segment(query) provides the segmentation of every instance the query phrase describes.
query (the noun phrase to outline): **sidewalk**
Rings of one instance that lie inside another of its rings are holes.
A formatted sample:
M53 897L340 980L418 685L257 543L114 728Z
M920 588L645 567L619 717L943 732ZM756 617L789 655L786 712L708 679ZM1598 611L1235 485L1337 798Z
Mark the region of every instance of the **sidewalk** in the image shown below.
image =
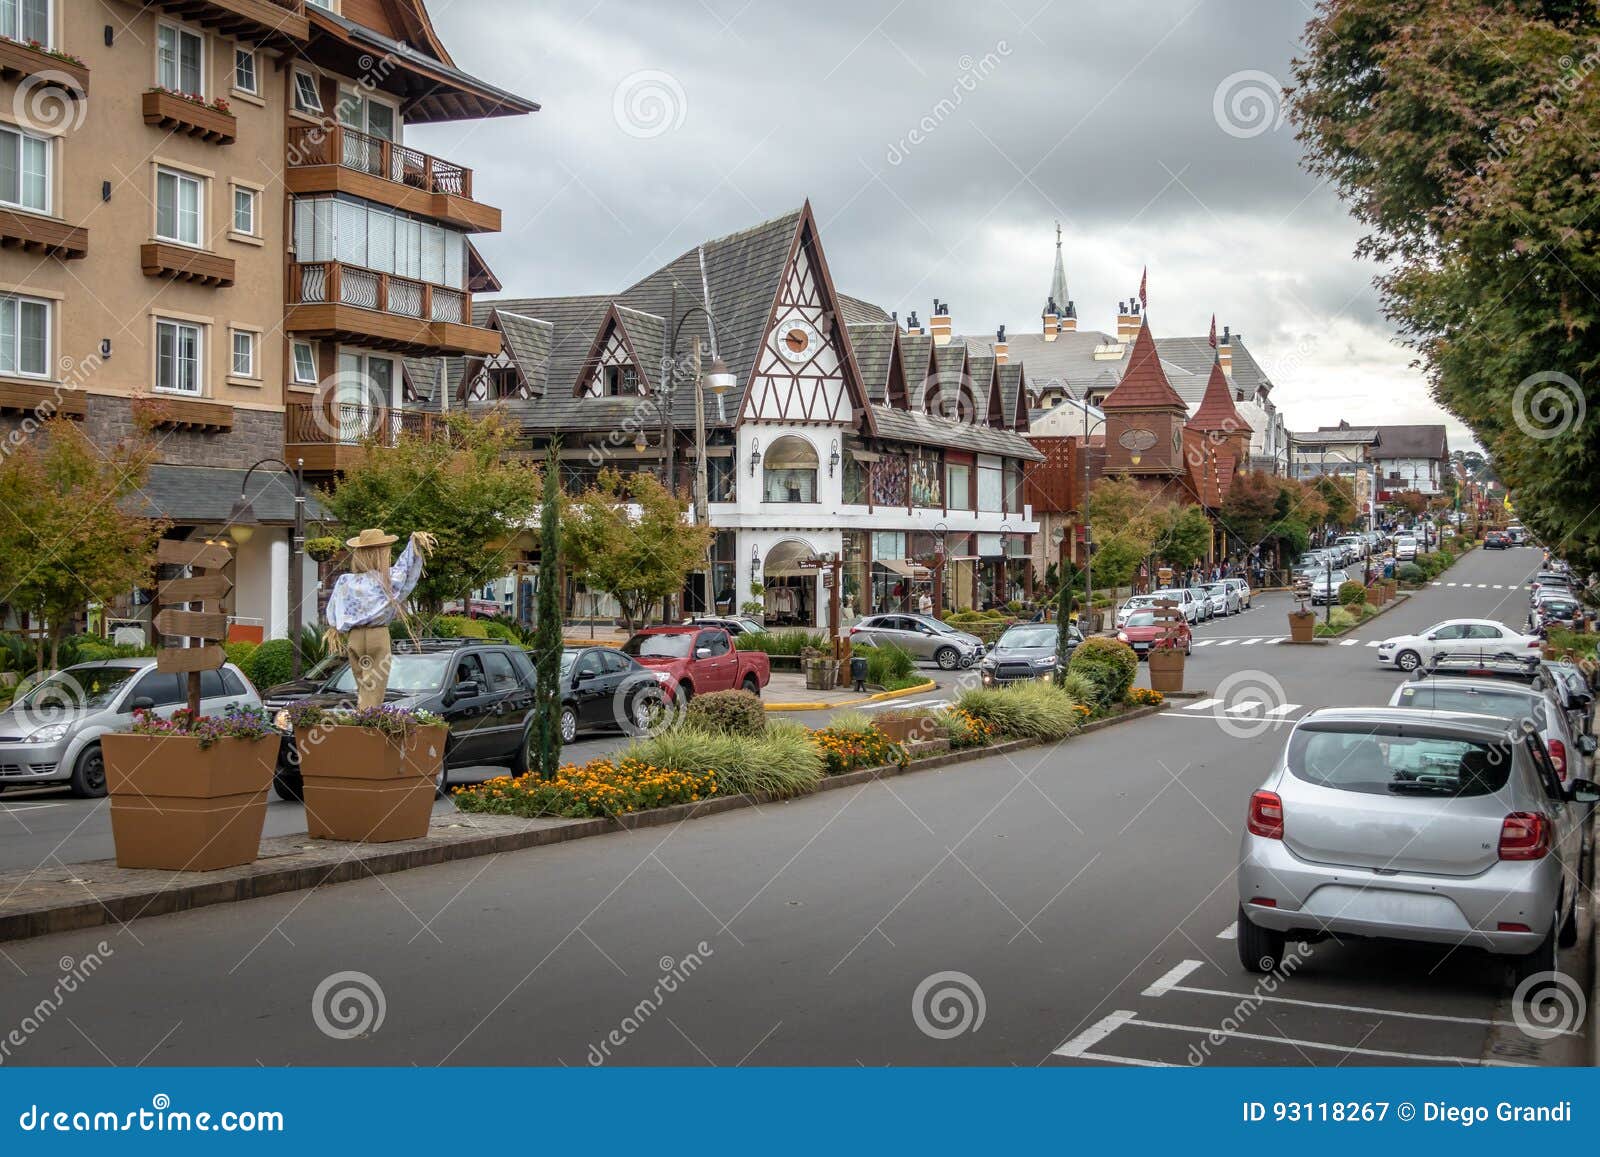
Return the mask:
M768 712L825 710L893 699L924 693L937 689L939 684L930 678L921 683L895 691L870 690L863 694L851 690L849 684L832 690L824 691L806 688L804 675L797 672L774 671L763 693L764 707Z

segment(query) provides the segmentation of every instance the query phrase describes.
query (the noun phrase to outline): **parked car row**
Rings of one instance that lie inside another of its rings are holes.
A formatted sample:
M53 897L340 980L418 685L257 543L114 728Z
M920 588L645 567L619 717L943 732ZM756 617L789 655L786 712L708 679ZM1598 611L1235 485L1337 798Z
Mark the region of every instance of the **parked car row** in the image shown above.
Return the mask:
M1132 595L1117 608L1114 624L1121 629L1133 613L1150 608L1161 602L1172 602L1182 611L1186 622L1191 624L1238 613L1250 608L1254 594L1245 579L1228 578L1191 587L1164 588L1147 594Z

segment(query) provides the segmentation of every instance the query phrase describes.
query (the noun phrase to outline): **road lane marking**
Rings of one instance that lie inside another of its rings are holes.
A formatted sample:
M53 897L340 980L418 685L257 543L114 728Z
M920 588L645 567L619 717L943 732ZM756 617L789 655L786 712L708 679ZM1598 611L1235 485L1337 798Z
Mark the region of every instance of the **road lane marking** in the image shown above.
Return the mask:
M1229 940L1233 940L1237 938L1237 920L1227 926L1217 934L1217 939ZM1190 991L1185 988L1184 991Z
M947 704L949 700L937 699L922 699L908 702L900 700L889 700L859 705L859 710L868 711L890 708L906 708Z
M1218 646L1227 646L1232 645L1239 640L1232 638L1227 639L1222 639L1218 640Z
M1193 641L1193 647L1203 647L1211 645L1216 641L1212 639L1201 639Z
M1291 712L1299 709L1300 705L1296 703L1283 703L1272 708L1266 712L1266 716L1285 716Z
M1120 1027L1137 1016L1136 1012L1129 1010L1119 1010L1112 1013L1053 1050L1053 1055L1068 1057L1077 1057L1110 1035Z
M1366 643L1366 647L1373 648L1381 646L1383 642L1380 640L1371 640Z
M1514 1021L1499 1020L1487 1018L1407 1011L1385 1008L1308 1000L1271 995L1238 992L1178 984L1169 987L1166 991L1236 999L1245 999L1310 1008L1458 1024L1493 1026L1515 1025ZM1219 938L1232 939L1236 934L1236 926L1231 925ZM1578 1036L1582 1034L1577 1030L1561 1030L1560 1035Z
M1099 1053L1081 1052L1074 1055L1076 1059L1106 1063L1111 1063L1142 1067L1178 1067L1171 1063L1161 1061L1124 1057Z
M1185 977L1202 966L1202 961L1185 958L1143 991L1142 995L1149 997L1159 997L1175 986ZM1129 1018L1137 1013L1128 1013Z
M1264 641L1265 645L1274 645L1282 643L1285 638L1280 636L1266 639Z
M1341 641L1340 646L1357 646L1360 640L1351 639Z
M1217 698L1204 698L1182 708L1184 711L1199 711L1208 709L1224 701Z
M1475 1067L1531 1067L1522 1063L1460 1056L1421 1054L1347 1046L1287 1037L1252 1033L1215 1027L1206 1027L1142 1020L1135 1017L1118 1023L1123 1025L1255 1041L1355 1055L1359 1055L1442 1064L1456 1064Z

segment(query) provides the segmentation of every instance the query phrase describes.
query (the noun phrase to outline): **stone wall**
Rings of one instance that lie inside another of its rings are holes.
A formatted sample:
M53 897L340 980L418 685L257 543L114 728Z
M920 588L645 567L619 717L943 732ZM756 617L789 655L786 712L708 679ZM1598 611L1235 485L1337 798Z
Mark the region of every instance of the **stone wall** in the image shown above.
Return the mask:
M233 430L222 432L159 428L149 435L157 443L159 461L167 464L244 469L264 458L284 455L284 417L283 412L237 409L233 411ZM98 445L110 446L144 436L135 419L131 398L92 394L86 399L88 412L82 430ZM16 413L0 414L0 446L16 446L11 435L37 423L31 415Z

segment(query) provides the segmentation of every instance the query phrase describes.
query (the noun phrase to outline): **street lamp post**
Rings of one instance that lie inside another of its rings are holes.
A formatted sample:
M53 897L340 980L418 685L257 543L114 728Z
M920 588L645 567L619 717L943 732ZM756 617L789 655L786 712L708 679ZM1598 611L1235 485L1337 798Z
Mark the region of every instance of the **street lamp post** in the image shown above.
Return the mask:
M702 375L701 339L696 336L692 363L695 409L695 442L696 462L693 506L697 526L709 526L709 496L705 402L704 392L708 385L716 397L720 420L724 418L722 398L735 383L735 377L714 351L710 371ZM662 420L663 442L663 471L665 484L672 489L676 455L671 413L672 398L676 390L676 345L684 323L698 311L706 316L709 332L712 317L705 305L696 302L679 317L676 308L676 288L671 299L675 322L663 360L663 398L658 404ZM714 609L709 553L703 579L702 597L706 613Z
M305 518L306 502L303 477L303 459L297 458L293 468L281 458L265 458L249 466L241 486L241 493L230 514L228 524L240 542L247 541L253 530L247 529L242 537L239 528L252 528L257 519L248 495L248 484L255 470L263 466L278 465L293 476L294 482L294 522L291 540L288 583L289 617L289 631L292 644L292 675L296 680L302 675L304 663L302 634L303 580L303 557L305 542Z

